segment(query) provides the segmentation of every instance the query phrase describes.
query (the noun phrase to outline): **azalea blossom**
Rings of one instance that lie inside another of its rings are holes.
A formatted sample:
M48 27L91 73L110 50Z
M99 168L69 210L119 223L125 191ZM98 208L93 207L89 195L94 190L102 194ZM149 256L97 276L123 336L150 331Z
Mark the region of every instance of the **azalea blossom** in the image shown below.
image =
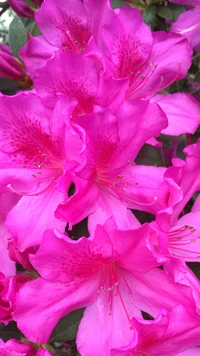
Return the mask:
M87 307L79 327L77 338L78 349L82 356L103 355L110 355L110 349L123 346L125 344L130 343L135 333L135 329L131 325L132 316L141 316L141 309L155 317L161 308L170 309L181 301L189 310L194 308L194 302L191 296L191 289L173 282L164 271L155 267L159 265L148 247L149 243L149 226L145 225L136 230L121 231L115 228L109 221L103 227L97 226L95 233L89 238L82 238L77 241L72 240L66 236L52 231L47 231L37 253L29 258L31 263L41 276L35 280L27 283L21 288L17 297L16 309L14 313L14 318L17 322L19 329L24 333L26 337L36 342L46 342L59 319L73 310L82 307ZM162 280L162 284L158 284L157 280Z
M20 200L8 214L6 218L6 225L9 231L14 237L15 241L15 245L20 251L24 251L27 247L38 245L42 237L44 231L51 226L53 228L57 227L64 231L65 223L61 222L54 217L54 212L58 204L62 202L63 198L63 194L57 190L58 180L64 173L67 168L67 162L71 161L70 167L77 164L74 160L77 156L78 151L81 144L79 136L67 127L64 122L64 109L61 108L62 104L59 102L50 118L44 108L40 99L36 94L30 92L28 93L21 93L12 97L0 96L1 114L1 122L0 127L2 140L0 146L1 161L0 178L0 188L2 192L8 191L16 193L22 196ZM77 137L77 142L73 150L71 147L71 140L76 141ZM23 215L26 210L26 217ZM20 223L23 218L23 224ZM66 107L70 110L70 106Z
M80 0L71 0L66 2L65 0L59 0L55 2L54 0L46 0L42 5L40 10L35 15L36 22L42 32L42 36L33 37L31 36L29 40L21 50L19 54L26 66L26 69L29 75L34 78L38 69L44 66L49 59L54 56L55 51L59 48L70 54L79 54L84 53L93 36L97 43L102 26L108 22L113 14L113 12L107 0L103 0L99 2L92 0L84 0L84 3Z
M85 148L81 155L82 159L85 163L82 170L68 172L69 177L75 186L75 194L66 198L66 202L59 205L56 214L58 218L68 222L73 225L89 215L89 227L95 227L97 223L104 223L105 220L112 216L114 217L117 225L122 228L127 228L133 220L133 214L127 208L134 208L142 210L149 211L154 214L160 210L165 206L165 199L168 199L169 189L163 178L165 168L161 167L148 167L136 165L134 161L140 149L148 139L159 135L160 131L166 126L166 120L165 116L157 104L150 104L146 101L129 101L119 106L115 115L108 111L82 116L73 121L76 125L85 130L83 132L85 139Z

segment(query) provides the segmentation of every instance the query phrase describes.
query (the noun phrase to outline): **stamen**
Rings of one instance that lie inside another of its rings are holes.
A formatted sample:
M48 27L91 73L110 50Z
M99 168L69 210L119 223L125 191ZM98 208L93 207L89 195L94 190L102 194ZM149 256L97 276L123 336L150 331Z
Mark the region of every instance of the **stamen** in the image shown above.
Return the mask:
M18 191L13 188L11 184L8 184L7 186L12 192L22 196L38 196L44 193L50 189L55 183L55 181L52 182L45 188L41 191L36 193L27 193Z

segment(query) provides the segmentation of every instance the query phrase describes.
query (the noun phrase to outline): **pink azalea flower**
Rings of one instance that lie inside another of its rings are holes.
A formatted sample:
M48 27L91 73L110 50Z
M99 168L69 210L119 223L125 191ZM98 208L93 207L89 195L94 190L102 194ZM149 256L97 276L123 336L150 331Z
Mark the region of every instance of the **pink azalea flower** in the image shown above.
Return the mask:
M4 341L0 339L0 355L3 356L47 356L51 356L50 352L46 350L42 349L36 350L36 348L32 345L27 344L21 341L20 341L13 339L8 340L5 344Z
M116 78L130 78L129 88L126 94L126 98L134 98L139 99L152 97L157 92L172 84L176 80L183 78L186 74L191 64L192 51L188 43L183 36L171 33L159 32L151 33L150 28L142 22L141 14L139 10L122 7L117 10L109 23L102 28L102 42L98 45L106 57L107 71Z
M100 31L103 25L108 22L113 14L107 0L103 0L99 2L92 0L84 0L84 3L80 0L59 0L55 2L54 0L46 0L37 12L35 17L37 24L42 32L42 36L37 37L31 37L20 53L20 55L26 66L27 71L33 79L37 70L45 65L48 59L52 57L58 48L62 48L67 52L71 54L79 54L84 52L93 35L97 43L98 41ZM32 66L32 61L34 64L34 69Z
M200 40L199 36L200 28L200 4L199 2L199 6L194 10L187 11L179 15L179 16L175 23L172 24L170 31L173 32L180 34L187 38L187 39L193 48L195 48L200 45Z
M21 93L12 97L0 96L1 112L1 123L0 128L2 137L0 146L1 152L0 187L1 191L11 191L19 194L23 196L7 216L6 221L6 225L13 236L15 240L15 245L21 252L30 246L38 245L46 228L55 227L64 231L65 223L58 221L54 216L54 212L58 204L62 202L64 194L57 190L58 183L59 179L64 173L67 168L67 162L71 160L73 165L76 164L74 160L79 156L79 147L81 147L79 136L64 123L64 108L61 102L58 102L52 117L49 117L45 111L41 101L38 96L30 92L28 93ZM70 110L70 103L66 103L66 107Z
M177 305L170 311L162 310L155 320L143 320L135 317L132 321L132 327L136 329L137 332L131 344L123 347L117 350L111 350L111 356L139 356L137 355L145 356L149 355L160 356L195 356L199 355L200 349L200 318L197 314L188 312L186 308L182 305Z
M162 128L166 127L166 119L159 107L155 104L150 104L146 101L129 101L119 106L115 115L108 111L80 117L73 121L84 129L85 142L86 146L82 153L82 157L85 162L85 166L78 172L71 172L71 180L75 185L75 193L71 197L67 197L66 203L60 204L56 212L56 216L60 219L67 221L72 225L80 221L84 218L91 214L89 225L95 227L97 223L102 223L111 216L113 216L118 226L122 228L133 222L133 214L128 211L126 207L149 211L154 214L164 207L169 194L169 190L163 179L165 168L161 167L155 167L137 166L134 161L140 149L147 140L152 137L158 136Z
M82 307L87 307L80 325L77 337L78 349L82 356L110 356L110 348L116 348L132 341L135 331L131 326L131 318L141 316L141 309L155 317L161 308L169 309L181 302L189 311L194 309L194 303L191 297L191 292L190 288L176 284L169 278L165 272L157 268L159 264L149 250L149 228L147 224L136 230L120 231L108 222L104 227L98 225L94 234L89 238L82 238L77 241L73 241L66 236L52 231L46 231L42 244L36 255L30 257L31 262L41 277L24 285L19 291L14 318L17 322L19 329L24 333L26 337L36 342L46 342L59 319L73 310ZM162 284L157 283L162 279Z
M64 0L46 0L41 7L41 9L35 14L36 21L44 36L49 43L60 48L64 47L65 50L70 53L82 53L85 49L90 38L94 36L97 41L99 32L102 26L110 20L113 12L108 4L108 0L103 0L99 2L92 0L84 0L84 3L80 0L68 0L67 2Z

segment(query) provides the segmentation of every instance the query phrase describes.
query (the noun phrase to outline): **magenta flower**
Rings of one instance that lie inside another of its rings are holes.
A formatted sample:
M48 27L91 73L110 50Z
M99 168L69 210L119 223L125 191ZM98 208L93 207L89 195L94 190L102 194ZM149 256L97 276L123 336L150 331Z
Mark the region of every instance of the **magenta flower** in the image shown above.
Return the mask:
M103 0L99 2L92 0L84 0L84 3L80 0L57 0L56 2L53 0L46 0L41 7L41 9L35 14L36 22L41 30L43 35L48 42L55 47L64 48L69 53L78 54L84 52L89 41L93 35L97 42L99 33L102 26L109 21L113 13L109 5L107 0Z
M111 356L139 356L137 355L145 356L149 355L160 356L199 356L200 338L199 334L200 332L200 318L198 314L188 312L188 310L182 305L177 305L168 312L165 310L161 311L156 319L152 321L150 320L143 320L138 318L132 319L132 327L136 329L137 332L131 344L123 347L117 350L111 350Z
M63 194L57 190L59 177L62 176L67 168L68 161L72 161L72 166L76 164L74 160L79 156L79 146L81 146L79 136L70 129L64 121L64 109L59 101L51 118L45 111L41 101L37 95L30 93L21 93L12 97L0 96L1 112L1 121L0 128L2 137L0 146L1 152L0 187L1 191L11 191L19 194L23 196L7 216L6 221L6 225L13 236L15 240L15 247L22 251L28 247L37 245L42 237L44 231L51 226L53 228L57 227L64 231L65 224L57 220L54 216L54 212L58 204L62 202L63 198ZM70 102L68 108L70 111ZM26 216L23 215L26 210ZM23 225L21 222L23 217Z
M68 222L73 225L90 215L89 225L95 227L97 223L102 223L111 216L113 216L118 226L126 229L133 220L134 216L129 210L128 212L126 207L149 211L155 215L164 206L168 200L169 190L163 179L165 168L159 167L148 167L135 165L134 161L140 149L147 140L152 137L158 136L162 128L166 127L166 119L159 107L155 104L150 104L146 101L129 101L119 106L115 115L108 111L80 117L73 121L84 129L85 144L85 148L82 153L82 158L85 163L84 168L75 173L72 170L70 178L75 185L76 190L73 196L69 197L67 195L66 203L59 205L56 214L58 218Z
M41 276L35 280L28 283L21 288L17 297L17 303L14 318L17 322L19 329L24 333L26 337L36 342L46 342L59 319L73 310L82 307L87 307L80 325L77 337L78 349L82 356L95 356L110 355L110 349L120 347L127 343L130 343L136 331L131 326L131 318L141 316L141 309L154 316L163 308L170 309L181 301L189 310L194 308L194 303L191 297L191 292L190 288L176 284L169 278L165 272L157 268L159 264L149 250L149 226L145 225L136 230L122 231L118 230L108 222L104 227L98 225L94 234L89 238L82 238L75 242L66 236L49 231L45 233L43 241L36 255L30 257L30 261ZM156 283L162 279L162 284Z
M35 14L36 21L43 35L38 37L31 37L19 53L24 62L26 67L27 73L33 78L36 76L37 69L41 68L46 64L47 60L53 56L55 51L59 48L63 48L66 53L73 54L79 54L84 52L89 44L90 47L91 38L94 37L96 42L98 42L100 32L103 25L108 22L113 14L113 12L108 4L107 0L103 0L99 2L92 0L86 0L83 2L80 0L72 0L68 1L60 0L57 1L49 0L44 2L40 10ZM97 52L96 45L93 49Z
M126 93L126 98L132 98L136 99L149 98L159 91L185 76L191 64L192 51L188 43L183 36L171 33L160 32L151 33L149 27L142 22L141 14L137 9L133 9L122 7L115 14L109 23L102 28L102 40L99 47L105 55L108 73L116 78L130 78L129 88Z

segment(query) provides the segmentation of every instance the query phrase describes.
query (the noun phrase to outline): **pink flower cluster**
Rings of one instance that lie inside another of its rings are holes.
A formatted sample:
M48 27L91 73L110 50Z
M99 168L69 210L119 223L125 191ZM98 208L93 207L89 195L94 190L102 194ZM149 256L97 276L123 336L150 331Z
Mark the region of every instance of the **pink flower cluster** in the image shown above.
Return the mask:
M1 118L0 127L0 209L1 213L0 320L7 325L11 319L15 321L29 343L13 340L0 343L0 355L50 356L50 351L45 346L60 318L79 308L86 308L79 326L76 342L81 356L148 356L200 356L200 283L185 262L200 262L200 197L196 199L191 211L185 214L184 209L189 200L200 190L200 141L185 148L186 160L174 158L170 167L147 166L136 163L136 157L144 144L160 147L162 143L156 140L161 134L175 136L194 133L200 124L200 105L189 95L185 93L166 95L158 93L176 81L185 77L191 64L192 50L186 38L174 32L152 32L142 20L139 10L124 7L113 11L106 0L46 0L37 2L41 7L34 15L42 35L30 38L20 52L27 73L35 87L28 91L21 91L12 96L0 95ZM88 236L75 240L67 235L73 227L87 218ZM141 225L134 214L133 209L151 213L154 217L152 222ZM16 272L16 263L24 266L25 272ZM143 318L144 312L151 316L150 321ZM16 75L21 71L15 62Z

